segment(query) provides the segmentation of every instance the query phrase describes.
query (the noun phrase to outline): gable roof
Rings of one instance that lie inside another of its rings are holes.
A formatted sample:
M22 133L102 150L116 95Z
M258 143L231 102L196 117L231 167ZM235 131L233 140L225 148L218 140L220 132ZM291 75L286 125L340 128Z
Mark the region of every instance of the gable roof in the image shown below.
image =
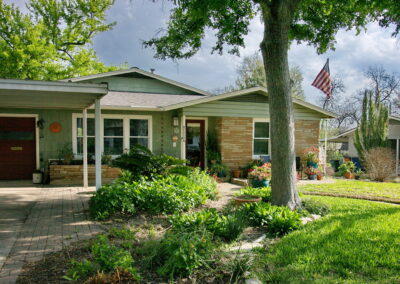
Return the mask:
M266 96L268 95L266 88L262 87L252 87L254 88L245 89L231 92L218 95L205 97L194 100L176 104L165 107L164 110L171 110L179 108L186 107L198 104L221 100L225 99L244 95L254 93L260 93ZM321 114L325 115L326 118L335 118L337 115L329 111L323 109L317 106L299 99L293 97L293 103L313 110Z
M60 81L73 82L85 81L88 80L115 76L127 74L135 73L151 78L182 88L199 94L205 96L210 96L211 94L205 91L188 85L183 83L178 82L156 74L149 72L143 70L136 67L133 67L129 69L118 70L102 73L72 78L60 80Z

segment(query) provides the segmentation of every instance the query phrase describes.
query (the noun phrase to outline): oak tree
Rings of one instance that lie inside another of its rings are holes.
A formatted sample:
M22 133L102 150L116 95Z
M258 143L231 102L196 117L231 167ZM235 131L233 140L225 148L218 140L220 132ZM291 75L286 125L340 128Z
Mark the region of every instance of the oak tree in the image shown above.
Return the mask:
M291 41L304 42L314 46L319 53L334 48L335 40L335 35L340 28L349 29L356 28L359 32L369 21L378 21L383 26L396 25L395 36L400 30L400 1L396 0L241 0L174 0L175 7L172 11L167 26L166 33L145 42L145 46L154 48L156 57L162 59L170 58L174 59L187 58L191 57L201 48L203 39L208 31L215 31L215 44L211 51L221 53L226 47L229 53L239 54L239 47L245 47L244 35L248 34L250 20L260 13L264 27L264 33L260 48L262 52L270 103L272 174L272 203L297 208L300 204L300 199L296 190L293 105L290 90L288 51Z

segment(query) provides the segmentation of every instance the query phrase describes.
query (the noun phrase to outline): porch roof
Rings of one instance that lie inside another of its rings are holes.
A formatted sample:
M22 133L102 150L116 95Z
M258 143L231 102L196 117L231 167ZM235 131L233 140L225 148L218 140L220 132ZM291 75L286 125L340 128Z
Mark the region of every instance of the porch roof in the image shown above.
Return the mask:
M100 99L107 94L107 84L91 84L83 83L61 82L26 80L4 79L0 79L0 108L38 108L61 109L82 109L87 108L93 104L96 99Z

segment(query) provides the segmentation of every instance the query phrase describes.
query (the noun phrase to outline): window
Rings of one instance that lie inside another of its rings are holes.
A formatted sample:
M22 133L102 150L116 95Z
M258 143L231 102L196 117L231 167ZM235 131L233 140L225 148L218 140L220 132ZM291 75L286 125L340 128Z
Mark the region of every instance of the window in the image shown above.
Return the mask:
M94 155L95 153L95 125L94 118L88 118L87 121L87 134L88 154L90 155ZM76 125L77 145L77 150L74 152L81 156L83 152L83 118L77 118Z
M139 144L149 148L151 151L151 116L116 115L106 115L102 115L101 128L102 144L101 146L103 154L117 156L123 153L125 149L128 149L134 145ZM73 114L73 151L78 157L82 155L83 151L83 119L81 114ZM87 124L88 124L87 134L88 148L88 155L95 155L95 120L93 114L88 114Z
M270 137L269 122L262 122L256 121L255 120L253 129L254 129L253 150L253 156L268 155L270 154Z
M130 119L130 138L129 143L130 147L131 147L136 144L142 145L143 146L148 147L149 143L148 120L138 119Z
M123 119L110 119L106 118L103 122L104 131L103 129L104 137L104 148L103 152L107 155L119 155L123 153L124 147L123 142L124 138L123 133Z

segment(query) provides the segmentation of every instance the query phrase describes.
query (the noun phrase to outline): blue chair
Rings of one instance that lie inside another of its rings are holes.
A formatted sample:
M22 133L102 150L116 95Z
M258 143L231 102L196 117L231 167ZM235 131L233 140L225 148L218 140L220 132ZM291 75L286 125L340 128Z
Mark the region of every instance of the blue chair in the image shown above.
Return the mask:
M355 165L357 170L359 169L363 170L363 167L358 157L352 157L351 160Z

